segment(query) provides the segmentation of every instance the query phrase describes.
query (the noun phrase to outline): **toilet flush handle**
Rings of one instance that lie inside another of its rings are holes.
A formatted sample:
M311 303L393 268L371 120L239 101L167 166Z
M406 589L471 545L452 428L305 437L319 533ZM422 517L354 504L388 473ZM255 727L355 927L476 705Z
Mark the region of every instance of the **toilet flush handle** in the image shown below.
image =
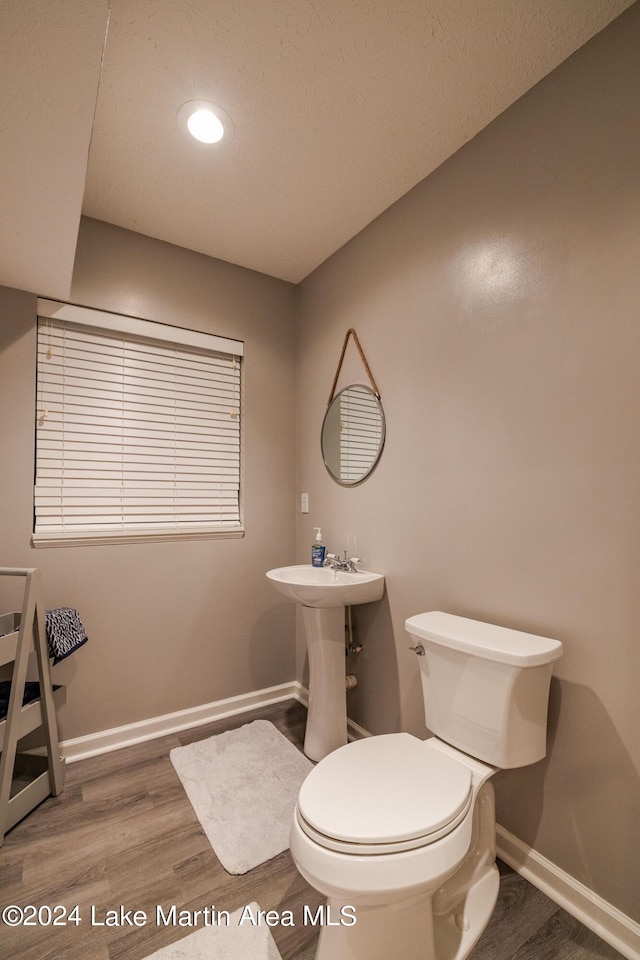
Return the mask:
M408 648L417 654L415 655L421 656L425 656L425 651L424 646L419 642L416 646L411 646Z

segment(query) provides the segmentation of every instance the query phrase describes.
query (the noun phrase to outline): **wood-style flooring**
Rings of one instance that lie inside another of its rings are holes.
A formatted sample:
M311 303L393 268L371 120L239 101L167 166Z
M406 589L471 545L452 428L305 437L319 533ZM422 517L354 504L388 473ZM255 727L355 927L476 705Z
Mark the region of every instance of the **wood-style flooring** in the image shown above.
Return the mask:
M47 907L60 905L70 911L77 904L80 924L10 927L0 922L0 960L141 960L160 948L189 934L190 929L155 924L156 905L193 911L205 907L232 912L256 900L262 909L291 910L299 918L305 903L314 910L321 900L297 873L288 851L242 876L231 876L223 869L205 837L169 759L169 749L237 727L259 717L267 719L301 749L307 712L297 702L289 702L67 765L65 789L58 798L49 798L9 833L0 852L0 909L9 905L45 907L40 917L48 919ZM490 924L471 955L471 960L613 960L621 956L505 865L501 865L502 877L499 901ZM312 960L319 928L298 923L295 927L276 926L271 931L284 960ZM152 920L144 926L107 927L96 924L119 909L144 911ZM398 957L402 957L401 934L399 930Z

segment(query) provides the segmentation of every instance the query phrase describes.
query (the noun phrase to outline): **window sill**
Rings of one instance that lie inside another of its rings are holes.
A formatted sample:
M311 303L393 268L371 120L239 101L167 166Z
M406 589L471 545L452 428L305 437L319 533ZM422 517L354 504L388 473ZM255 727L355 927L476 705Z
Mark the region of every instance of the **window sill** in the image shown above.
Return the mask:
M172 530L167 528L155 530L139 531L88 531L37 533L32 534L32 546L36 548L79 546L110 544L124 544L212 539L238 539L244 537L245 531L243 527L223 528L209 528Z

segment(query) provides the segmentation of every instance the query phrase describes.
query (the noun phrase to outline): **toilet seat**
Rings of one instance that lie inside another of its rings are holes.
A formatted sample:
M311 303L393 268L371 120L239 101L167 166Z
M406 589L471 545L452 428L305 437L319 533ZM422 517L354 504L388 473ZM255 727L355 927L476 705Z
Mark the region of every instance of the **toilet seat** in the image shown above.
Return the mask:
M472 774L469 768L441 751L429 741L423 741L406 733L375 736L351 743L331 753L308 775L300 790L297 809L297 819L303 832L321 846L332 850L360 855L402 852L430 844L451 832L466 816L472 803Z

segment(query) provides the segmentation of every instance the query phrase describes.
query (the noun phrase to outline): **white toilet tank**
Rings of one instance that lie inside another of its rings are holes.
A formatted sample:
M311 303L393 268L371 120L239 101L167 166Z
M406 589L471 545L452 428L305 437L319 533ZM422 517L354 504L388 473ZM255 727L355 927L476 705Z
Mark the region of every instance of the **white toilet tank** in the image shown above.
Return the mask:
M416 646L424 647L424 656L419 656L427 727L435 736L468 754L498 768L520 767L533 763L545 757L549 686L554 661L562 655L562 644L558 641L441 612L428 612L406 619L405 626Z

